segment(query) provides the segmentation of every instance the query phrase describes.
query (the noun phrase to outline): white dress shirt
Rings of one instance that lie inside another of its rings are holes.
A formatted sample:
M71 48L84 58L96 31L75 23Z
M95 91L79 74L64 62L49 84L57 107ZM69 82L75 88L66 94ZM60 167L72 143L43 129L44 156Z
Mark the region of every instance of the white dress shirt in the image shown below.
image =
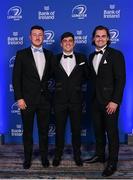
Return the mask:
M31 47L35 62L38 72L40 79L41 81L42 79L42 78L45 66L46 61L45 56L43 52L43 50L42 47L38 48L37 48L32 45L32 47ZM34 49L39 49L40 51L38 51L34 52ZM40 52L41 50L42 52Z
M97 74L98 74L98 70L101 59L103 55L103 54L99 53L100 54L95 54L94 58L93 59L93 66L96 73ZM105 53L105 47L107 46L103 47L103 48L99 50L102 50L104 54L104 51ZM96 51L99 51L97 48Z
M70 75L76 64L75 54L74 56L73 51L71 54L67 54L63 52L63 54L61 60L61 64L68 76L70 76ZM73 55L73 56L71 59L70 57L64 58L64 55Z

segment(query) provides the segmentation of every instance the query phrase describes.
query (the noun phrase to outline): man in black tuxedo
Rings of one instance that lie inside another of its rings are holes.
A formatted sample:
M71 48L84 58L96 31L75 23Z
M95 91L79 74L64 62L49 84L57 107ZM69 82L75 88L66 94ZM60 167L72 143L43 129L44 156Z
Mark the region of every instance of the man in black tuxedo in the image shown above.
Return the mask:
M74 39L74 35L70 32L65 32L61 37L61 46L63 50L62 54L58 54L55 62L53 67L54 71L54 77L56 85L55 86L54 102L54 106L56 122L56 149L55 156L53 162L53 166L58 166L60 163L63 152L64 146L64 142L65 128L67 120L68 114L70 118L71 129L72 135L72 142L74 158L76 165L81 166L82 166L81 153L80 149L81 143L80 139L81 131L81 125L82 103L82 85L87 75L88 71L87 67L86 58L84 55L79 53L73 52L73 49L75 45Z
M33 131L34 117L36 113L37 118L37 122L39 138L39 146L41 157L42 164L45 168L49 166L49 162L47 157L48 155L48 131L49 127L50 107L50 95L48 89L48 81L50 77L51 62L53 57L53 53L43 48L44 32L43 27L39 26L33 26L30 31L30 35L29 37L31 41L31 46L25 49L21 50L17 52L14 66L13 75L13 85L16 99L18 103L18 107L20 108L22 117L23 127L23 132L24 154L25 159L23 165L24 169L29 169L31 165L32 154L33 148Z
M90 159L85 162L91 163L100 162L105 163L105 156L106 134L107 134L109 155L108 156L107 165L105 169L102 174L102 176L108 176L112 174L116 171L117 167L119 147L118 121L119 110L125 84L125 63L123 54L119 51L115 49L109 47L110 41L110 36L109 31L106 27L102 26L97 26L94 30L92 36L92 44L96 46L96 51L89 56L89 60L90 74L92 85L92 103L91 101L92 109L92 117L94 126L94 130L96 139L96 151L94 156Z

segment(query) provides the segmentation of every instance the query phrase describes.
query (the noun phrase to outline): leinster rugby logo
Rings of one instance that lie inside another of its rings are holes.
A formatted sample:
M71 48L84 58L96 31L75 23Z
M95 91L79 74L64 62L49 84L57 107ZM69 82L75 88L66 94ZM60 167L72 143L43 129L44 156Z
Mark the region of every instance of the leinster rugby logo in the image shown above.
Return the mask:
M87 8L86 5L80 4L82 5L76 5L72 10L72 17L74 18L81 19L85 19L83 18L87 17L86 10L87 12Z
M52 79L51 78L48 82L48 88L52 93L54 91L55 87L55 81Z
M22 14L21 16L22 10L23 9L19 6L14 6L10 8L7 13L7 19L18 20L22 19Z
M119 42L119 37L118 39L119 35L119 31L116 29L111 29L110 32L111 39L110 37L112 43L116 43Z
M15 114L20 115L20 108L18 107L18 103L16 101L11 107L11 113Z
M13 56L9 61L9 67L12 68L14 67L14 64L15 58L17 56Z
M53 44L55 42L54 37L54 32L51 30L46 30L45 32L45 36L44 43L49 44Z
M49 127L49 131L48 136L51 137L55 135L55 125L53 124L52 123Z

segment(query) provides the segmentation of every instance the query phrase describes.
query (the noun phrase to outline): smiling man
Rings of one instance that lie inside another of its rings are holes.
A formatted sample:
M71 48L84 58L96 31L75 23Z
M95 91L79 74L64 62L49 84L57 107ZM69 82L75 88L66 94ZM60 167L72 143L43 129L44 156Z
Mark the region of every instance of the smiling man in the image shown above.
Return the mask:
M68 114L70 118L71 129L72 135L72 144L73 148L74 160L77 166L82 166L81 153L80 149L81 143L80 139L81 129L82 104L82 85L87 76L88 72L88 67L86 62L86 58L83 54L75 52L74 51L75 42L74 41L74 35L70 32L65 32L61 37L61 46L63 50L63 52L57 55L57 59L56 60L53 67L54 71L54 77L56 84L55 88L54 101L54 106L56 122L56 148L55 157L53 161L53 166L59 166L63 152L65 140L65 130Z
M43 27L37 25L32 27L31 28L29 37L31 42L31 46L17 52L13 72L13 83L15 98L21 111L23 127L23 133L24 155L24 161L23 165L24 169L29 169L31 165L33 146L33 132L34 118L36 113L37 118L37 122L39 139L39 148L41 156L41 160L43 167L49 167L48 152L48 132L49 126L50 106L50 94L48 90L48 81L50 77L51 66L51 62L53 58L53 54L49 51L44 48L43 47L44 35L44 31Z
M94 30L92 36L92 43L95 47L95 51L89 57L89 63L90 73L92 85L92 100L91 104L92 112L92 118L93 122L96 141L96 151L94 156L90 159L85 161L89 163L93 163L100 162L104 164L105 160L106 133L107 134L108 144L108 152L107 165L105 169L102 174L102 176L110 176L116 171L117 167L119 147L118 119L120 104L121 104L123 92L125 84L125 62L123 54L119 51L115 49L109 47L110 41L110 36L109 31L106 27L102 26L97 26Z

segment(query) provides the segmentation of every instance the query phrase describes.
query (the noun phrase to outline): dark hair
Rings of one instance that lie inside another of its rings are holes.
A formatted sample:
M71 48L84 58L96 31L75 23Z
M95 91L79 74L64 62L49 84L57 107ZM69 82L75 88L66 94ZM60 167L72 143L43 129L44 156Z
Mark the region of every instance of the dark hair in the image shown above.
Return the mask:
M43 27L38 25L35 25L31 27L30 32L30 34L32 30L35 29L42 30L44 33L44 28Z
M66 32L62 34L61 37L61 42L64 38L71 37L72 37L74 41L74 34L70 32Z
M110 40L110 36L109 29L107 27L100 25L98 26L96 26L92 34L92 45L95 45L95 43L93 39L94 39L95 35L97 30L105 30L109 39L107 42L107 45L110 45L111 41Z

